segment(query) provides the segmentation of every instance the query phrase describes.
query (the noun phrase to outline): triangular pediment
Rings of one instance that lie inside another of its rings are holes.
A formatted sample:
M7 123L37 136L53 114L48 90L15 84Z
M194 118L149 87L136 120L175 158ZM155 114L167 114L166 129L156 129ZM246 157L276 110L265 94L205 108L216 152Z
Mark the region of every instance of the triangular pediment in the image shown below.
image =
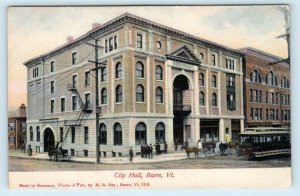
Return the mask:
M188 48L189 47L185 45L180 47L174 51L171 52L166 55L166 58L172 60L182 62L189 64L191 64L195 65L200 66L201 62L197 56Z

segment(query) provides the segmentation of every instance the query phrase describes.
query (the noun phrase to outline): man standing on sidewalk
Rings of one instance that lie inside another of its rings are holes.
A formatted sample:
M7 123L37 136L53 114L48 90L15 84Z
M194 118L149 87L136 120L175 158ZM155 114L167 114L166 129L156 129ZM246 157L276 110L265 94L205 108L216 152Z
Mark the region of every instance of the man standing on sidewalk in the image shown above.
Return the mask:
M130 162L134 161L133 160L133 150L131 145L129 151Z

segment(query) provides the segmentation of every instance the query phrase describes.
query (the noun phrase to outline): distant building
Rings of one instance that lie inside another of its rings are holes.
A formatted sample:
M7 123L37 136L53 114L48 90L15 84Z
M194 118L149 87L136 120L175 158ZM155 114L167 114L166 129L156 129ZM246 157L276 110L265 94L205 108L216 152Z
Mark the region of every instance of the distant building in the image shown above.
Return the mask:
M23 103L19 108L17 114L8 118L8 144L10 149L22 148L25 147L26 143L26 107Z
M119 156L128 155L129 146L133 146L135 152L139 152L142 144L168 143L169 151L174 150L174 145L183 144L186 139L194 147L200 138L206 141L225 141L226 133L235 136L244 129L243 102L243 83L242 60L244 56L241 52L191 35L131 14L126 13L102 25L93 25L93 29L75 40L68 36L67 43L45 54L25 62L28 72L28 104L27 137L28 143L37 151L47 152L49 147L59 142L75 156L96 156L96 142L95 113L96 109L94 72L89 72L95 65L87 60L95 60L94 48L84 42L94 43L94 39L99 39L99 44L105 48L99 50L99 61L107 66L101 69L99 75L99 91L101 114L99 134L101 156Z
M290 127L290 85L290 74L289 65L286 63L269 64L273 62L277 62L282 59L268 53L252 48L246 48L241 50L245 55L244 72L245 84L244 97L245 103L244 107L246 121L245 125L248 127L266 126L281 127Z

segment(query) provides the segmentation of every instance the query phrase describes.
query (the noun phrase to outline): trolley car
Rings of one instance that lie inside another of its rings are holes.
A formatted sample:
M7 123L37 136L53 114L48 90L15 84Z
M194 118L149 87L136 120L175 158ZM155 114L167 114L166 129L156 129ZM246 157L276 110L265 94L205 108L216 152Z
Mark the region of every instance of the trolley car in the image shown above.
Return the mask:
M245 130L245 132L239 134L239 144L240 142L239 151L239 155L243 156L247 156L251 159L262 158L266 157L277 156L290 155L291 153L290 133L289 129L285 128L263 127L259 127L257 128L249 128Z

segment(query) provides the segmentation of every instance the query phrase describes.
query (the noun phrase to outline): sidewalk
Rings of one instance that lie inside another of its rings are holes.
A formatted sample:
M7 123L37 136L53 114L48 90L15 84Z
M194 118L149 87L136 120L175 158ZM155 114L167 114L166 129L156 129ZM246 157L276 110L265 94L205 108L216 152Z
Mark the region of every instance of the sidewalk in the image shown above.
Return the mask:
M131 163L141 163L160 162L165 161L178 160L187 159L187 156L184 150L182 151L178 151L171 153L164 154L158 155L154 154L152 158L141 158L141 156L134 156L133 158L133 162ZM27 152L26 154L25 154L19 151L9 151L9 157L12 157L24 159L34 159L45 160L49 160L48 154L46 153L33 153L33 156L28 156ZM130 163L129 158L130 157L110 157L104 158L100 157L100 163L104 163L107 164L111 163L118 164ZM96 158L94 157L71 157L71 162L90 163L94 163L96 162Z

